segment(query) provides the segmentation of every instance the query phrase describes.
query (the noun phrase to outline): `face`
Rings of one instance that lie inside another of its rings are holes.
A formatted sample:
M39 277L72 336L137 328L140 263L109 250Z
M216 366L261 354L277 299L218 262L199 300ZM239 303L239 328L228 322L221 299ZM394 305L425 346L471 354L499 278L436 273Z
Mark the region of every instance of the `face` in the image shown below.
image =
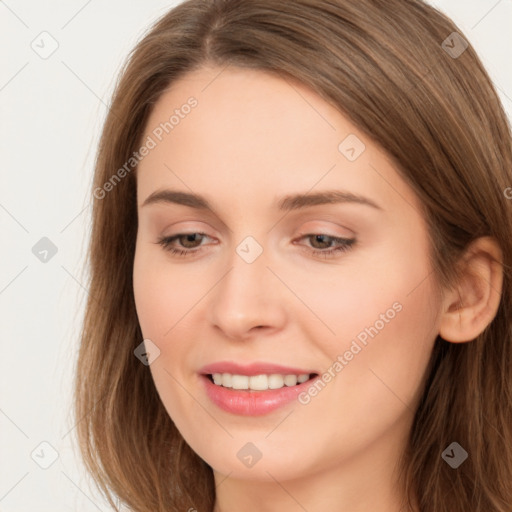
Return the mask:
M390 464L405 442L437 330L440 299L435 291L426 228L416 196L399 176L390 158L336 109L306 87L259 70L202 68L174 83L157 102L147 124L143 139L149 148L137 169L138 232L133 273L136 308L143 336L159 349L149 369L166 410L189 445L215 472L232 478L282 481L333 470L356 460L368 460L374 465Z

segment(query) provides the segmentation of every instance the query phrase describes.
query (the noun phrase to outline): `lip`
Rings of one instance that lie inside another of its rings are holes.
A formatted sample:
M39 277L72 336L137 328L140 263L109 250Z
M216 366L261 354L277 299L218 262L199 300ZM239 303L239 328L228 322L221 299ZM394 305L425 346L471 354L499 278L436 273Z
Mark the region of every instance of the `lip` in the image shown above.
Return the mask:
M297 400L298 395L312 385L315 380L319 377L318 372L309 370L282 366L271 363L258 362L247 365L242 365L232 362L218 362L203 367L200 371L200 378L204 386L206 394L211 401L222 410L236 415L249 416L258 416L268 414ZM316 374L316 376L305 382L294 386L277 389L270 389L265 391L237 390L216 385L210 380L209 375L214 373L227 373L252 376L263 374L280 374L284 375L291 374L297 375L304 374Z
M292 374L296 375L318 373L316 370L290 367L264 362L256 362L244 365L228 361L223 361L210 364L205 366L199 370L199 373L204 375L216 373L228 373L240 375L254 376L264 374L277 374L288 375Z

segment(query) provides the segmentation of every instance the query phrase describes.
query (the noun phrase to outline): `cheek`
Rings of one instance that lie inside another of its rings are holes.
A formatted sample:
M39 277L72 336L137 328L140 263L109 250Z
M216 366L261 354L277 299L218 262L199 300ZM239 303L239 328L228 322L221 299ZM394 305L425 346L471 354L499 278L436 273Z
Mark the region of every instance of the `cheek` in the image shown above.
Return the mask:
M154 248L148 249L137 245L134 261L133 280L134 295L137 314L141 329L145 338L164 341L171 338L174 328L178 323L186 323L186 316L193 306L203 297L207 290L207 283L198 275L193 275L189 272L185 272L168 263L165 253L155 255Z
M149 339L156 344L160 351L158 358L149 366L157 389L170 415L181 403L183 407L190 398L179 385L195 376L194 366L198 351L197 346L191 351L191 339L198 339L198 334L204 327L200 320L204 315L204 300L212 285L205 273L196 268L174 265L170 265L166 254L141 245L136 248L134 263L133 281L135 304L139 323L144 339Z
M330 360L335 360L337 356L349 349L352 341L356 338L362 347L368 347L373 339L380 345L391 345L398 350L420 344L435 337L436 313L440 304L435 297L426 241L419 237L398 248L396 243L381 246L378 250L371 250L348 256L337 266L318 265L305 273L298 268L282 269L280 274L300 300L286 302L290 321L299 325L305 340L312 340Z
M307 320L297 316L301 331L306 332L322 351L325 363L324 371L329 371L334 376L317 402L320 410L334 400L342 400L344 411L357 411L361 418L387 418L389 422L407 407L412 408L428 363L438 329L439 299L436 295L428 257L426 240L418 239L400 248L389 247L362 263L362 259L355 262L351 271L345 271L352 266L348 258L346 267L340 266L340 273L330 272L329 278L307 273L296 291L313 311L317 312L323 323L309 315Z
M160 354L149 367L158 393L170 417L179 419L183 417L180 411L186 410L190 396L186 394L180 384L186 381L185 369L192 367L186 363L191 351L187 342L179 343L180 339L185 340L187 331L192 326L186 322L194 317L189 312L205 293L202 289L207 284L201 284L201 279L191 287L190 277L174 269L159 255L155 256L155 252L138 245L135 253L133 273L133 283L135 303L138 319L144 339L150 339L160 349ZM177 428L186 430L180 423Z
M329 344L329 350L337 354L350 348L351 341L356 340L362 348L373 346L378 350L378 346L385 346L389 349L393 348L399 351L421 345L434 334L437 308L433 298L430 282L425 282L412 293L414 279L404 279L404 274L395 280L389 273L378 283L378 276L356 279L352 287L349 279L345 282L346 292L322 296L324 318L336 334ZM414 275L424 275L410 272Z
M325 344L331 371L336 376L314 400L312 414L319 414L335 402L340 406L333 410L334 421L347 428L345 434L357 432L358 441L363 445L376 433L389 429L401 418L412 418L418 396L437 332L437 307L431 278L425 279L426 266L404 268L399 273L390 268L378 275L365 275L364 279L355 277L354 293L344 295L336 308L330 308L331 325L337 334L336 339ZM352 418L347 419L347 410ZM326 297L325 304L331 303Z

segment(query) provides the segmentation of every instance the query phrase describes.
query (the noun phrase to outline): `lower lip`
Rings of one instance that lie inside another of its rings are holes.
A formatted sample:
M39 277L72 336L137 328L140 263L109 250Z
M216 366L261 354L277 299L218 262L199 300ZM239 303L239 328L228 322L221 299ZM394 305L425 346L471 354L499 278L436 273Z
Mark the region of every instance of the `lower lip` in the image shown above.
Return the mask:
M280 408L296 400L298 395L312 385L316 377L305 382L294 386L289 387L285 386L279 389L262 391L242 390L236 390L216 385L205 375L201 375L201 378L204 383L207 394L211 401L224 411L239 415L250 416L264 415Z

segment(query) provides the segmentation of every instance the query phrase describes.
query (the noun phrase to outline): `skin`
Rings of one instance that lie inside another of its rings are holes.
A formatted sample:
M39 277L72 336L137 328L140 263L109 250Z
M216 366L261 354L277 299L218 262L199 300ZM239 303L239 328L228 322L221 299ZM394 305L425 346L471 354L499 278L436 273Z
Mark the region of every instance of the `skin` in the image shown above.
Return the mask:
M475 260L483 278L470 280L464 290L474 310L464 310L471 325L460 323L460 290L440 294L429 263L427 230L416 196L397 173L390 158L342 114L305 86L261 71L232 68L202 68L173 83L156 104L146 126L144 139L193 95L199 103L140 163L137 172L138 233L133 273L136 308L144 338L153 341L161 353L149 367L162 402L189 446L213 468L217 489L215 512L321 510L395 512L401 510L394 468L405 445L432 347L439 332L449 341L466 341L489 322L496 310L496 299L485 283L499 291L499 272L488 257L495 246L483 243L475 249ZM325 372L365 328L373 325L396 302L403 307L306 406L296 401L265 416L241 417L221 410L207 398L197 371L206 364L218 361L265 361ZM343 189L376 202L380 209L357 203L321 204L284 214L275 205L283 195ZM142 204L151 193L164 188L203 195L213 208L202 210L171 203ZM160 237L197 232L208 235L195 241L175 240L173 247L198 251L186 257L173 255L157 243ZM353 246L326 259L310 251L327 251L337 243L319 242L308 233L357 239ZM247 236L252 236L264 251L253 263L246 263L235 250ZM365 150L351 162L337 148L350 133L365 143ZM249 469L236 456L248 441L257 446L263 457Z

